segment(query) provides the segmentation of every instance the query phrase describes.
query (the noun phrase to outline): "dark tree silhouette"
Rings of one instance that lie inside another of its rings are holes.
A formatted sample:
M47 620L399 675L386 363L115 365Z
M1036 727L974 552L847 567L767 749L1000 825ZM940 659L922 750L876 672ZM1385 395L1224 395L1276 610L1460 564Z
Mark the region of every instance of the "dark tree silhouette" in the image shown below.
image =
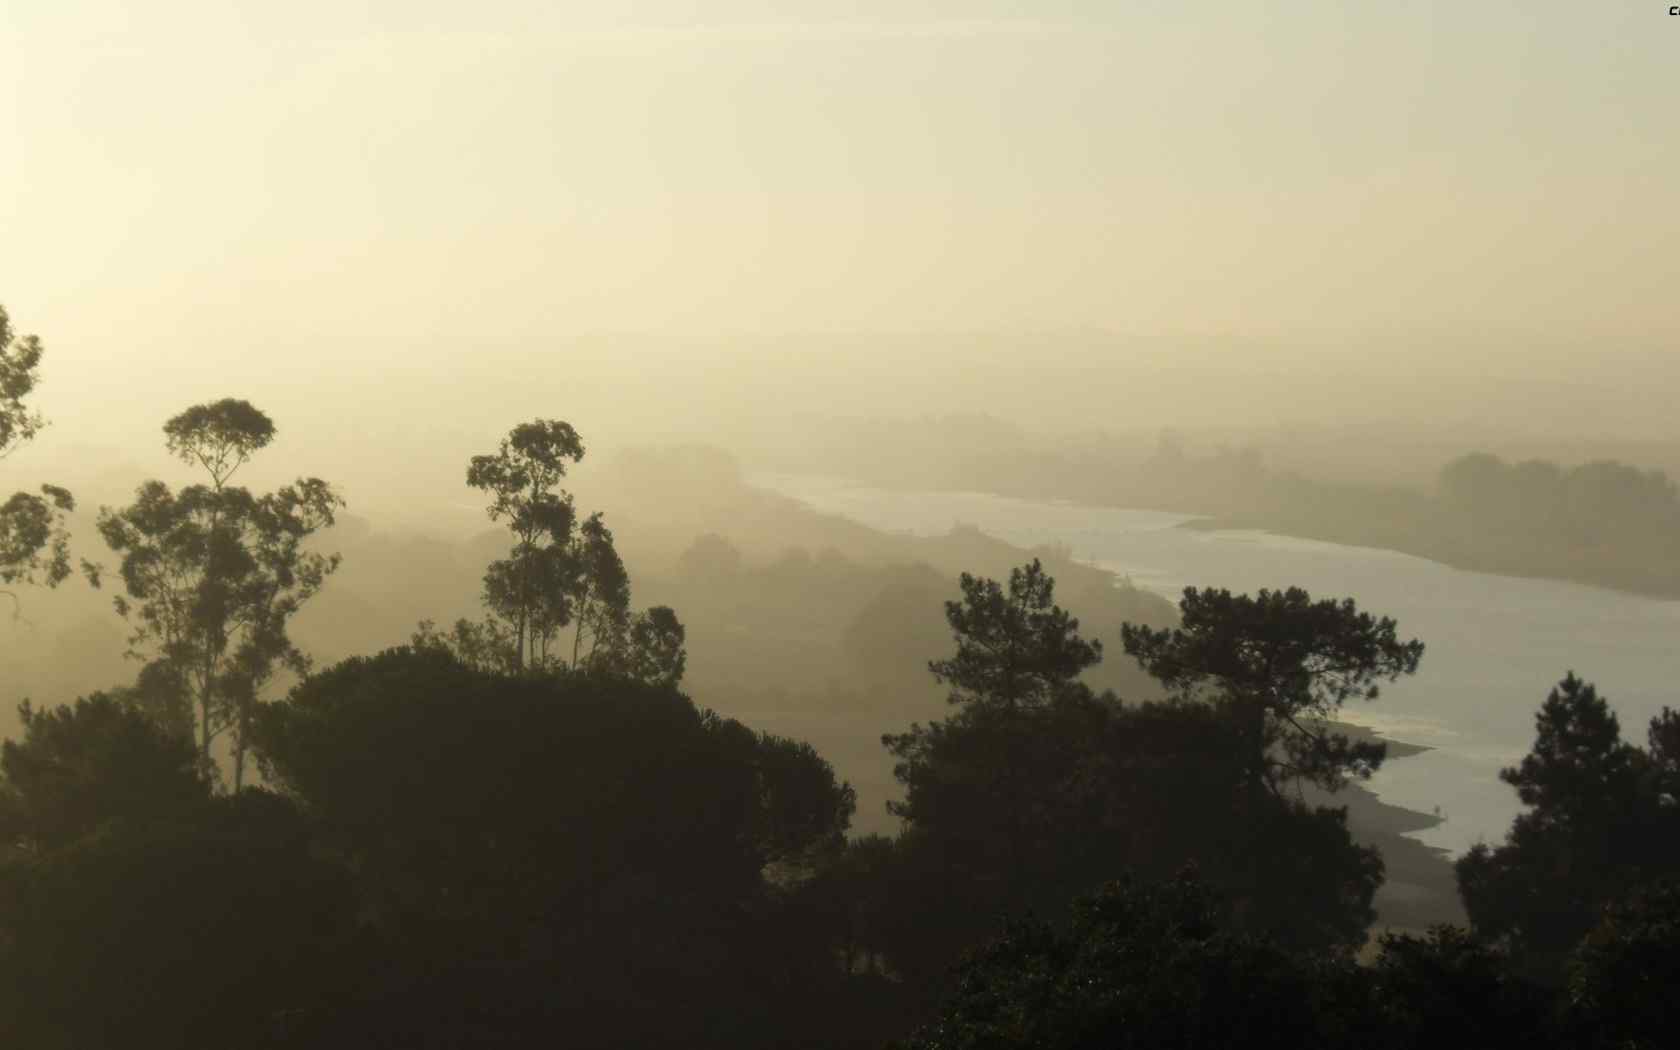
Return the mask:
M601 512L578 522L572 496L558 487L568 464L583 458L582 441L570 425L556 420L537 420L514 428L494 456L473 456L467 475L468 485L491 493L490 518L507 522L516 542L508 557L491 563L484 577L483 599L490 615L480 623L459 620L447 633L423 622L415 642L451 649L468 664L484 669L539 672L601 670L672 685L680 681L686 665L685 632L672 609L661 606L636 615L631 609L630 579ZM558 636L567 625L574 627L568 653Z
M1283 782L1297 777L1334 791L1350 777L1367 778L1381 763L1387 750L1382 743L1355 742L1325 727L1348 699L1376 699L1380 682L1415 672L1425 647L1419 640L1399 641L1394 620L1359 612L1352 599L1314 601L1300 588L1235 596L1225 590L1187 588L1180 603L1182 625L1164 630L1129 624L1121 628L1125 651L1170 691L1187 699L1209 701L1225 710L1244 735L1246 776L1251 788L1278 791Z
M582 460L585 449L575 429L561 420L538 420L513 427L495 454L472 456L466 476L468 486L486 492L492 499L487 511L492 521L505 521L516 542L508 557L492 564L485 577L485 603L507 625L513 641L511 656L514 669L523 668L538 652L539 635L546 629L547 637L571 620L571 611L564 606L565 549L573 536L575 520L572 495L558 488L569 464Z
M323 846L355 871L361 905L389 963L367 987L349 987L317 1010L306 1033L374 1032L389 1045L526 1045L555 1040L574 1046L787 1045L787 1032L768 1042L750 1033L812 993L792 977L843 976L820 942L792 945L776 931L784 913L765 878L766 867L819 850L844 832L853 796L814 751L707 715L676 690L606 673L502 674L472 669L441 648L422 646L354 659L311 676L286 701L263 707L258 723L259 755L270 778L319 820Z
M125 593L113 600L118 612L131 622L131 650L156 665L143 696L165 698L171 690L191 699L201 763L212 769L212 744L223 731L233 730L233 790L241 787L252 714L261 689L279 667L305 672L309 659L290 641L288 623L338 566L340 559L305 548L310 536L331 525L343 501L326 481L307 477L262 496L229 483L234 474L274 437L274 423L248 402L226 399L190 407L164 425L168 450L207 473L210 483L191 485L176 493L160 480L143 483L128 508L100 510L99 529L108 546L122 557L119 570Z
M1079 621L1054 604L1054 582L1037 559L1011 572L1006 591L997 581L961 574L962 599L945 604L945 614L958 646L953 657L928 664L937 681L951 687L950 701L955 704L983 703L1010 707L1043 705L1076 680L1081 673L1101 660L1102 644L1079 637Z
M752 836L765 866L779 868L778 875L784 879L806 877L845 846L845 836L856 808L856 794L849 784L838 779L832 766L808 743L753 730L732 719L726 719L709 712L702 717L713 734L725 741L741 762L750 766L755 772L756 798Z
M964 577L964 601L947 604L959 656L932 664L933 672L955 685L953 717L884 738L906 796L888 808L907 823L897 858L903 873L897 893L923 902L911 934L885 949L898 966L925 981L982 938L992 915L1033 909L1049 915L1125 870L1162 878L1186 862L1198 862L1237 905L1243 927L1303 947L1348 951L1363 942L1383 864L1375 852L1352 843L1344 810L1318 809L1270 792L1250 791L1248 741L1227 710L1181 696L1168 702L1126 706L1110 694L1098 695L1077 679L1101 654L1077 634L1077 623L1051 601L1053 584L1036 563L1014 572L1008 593L995 582ZM935 880L937 891L922 893L922 879Z
M1504 844L1494 849L1479 843L1456 863L1460 892L1475 931L1507 947L1523 971L1553 983L1562 980L1568 955L1599 919L1603 906L1645 883L1680 876L1680 812L1674 807L1672 790L1674 715L1666 710L1652 721L1649 752L1623 742L1617 717L1593 686L1571 673L1551 691L1536 716L1536 741L1519 765L1500 772L1528 809L1514 820Z
M1007 590L995 580L961 575L962 600L945 602L945 614L957 647L953 657L928 664L935 679L951 687L950 702L960 708L948 721L913 725L907 733L883 735L883 743L896 760L894 774L906 789L905 800L888 803L888 810L922 835L937 837L948 860L985 881L1001 880L998 899L1017 905L1045 858L1046 807L1055 805L1069 767L1080 764L1066 745L1078 742L1049 730L1046 723L1083 705L1109 705L1077 681L1080 673L1100 660L1101 646L1078 636L1078 621L1053 603L1054 583L1036 560L1011 572Z

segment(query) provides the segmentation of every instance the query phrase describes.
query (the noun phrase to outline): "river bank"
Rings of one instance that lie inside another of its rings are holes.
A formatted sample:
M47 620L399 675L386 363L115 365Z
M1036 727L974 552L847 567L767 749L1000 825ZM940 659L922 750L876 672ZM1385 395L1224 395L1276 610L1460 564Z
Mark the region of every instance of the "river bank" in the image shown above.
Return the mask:
M1422 843L1412 835L1442 825L1443 817L1386 802L1364 784L1356 783L1333 795L1317 792L1307 797L1321 805L1347 806L1349 827L1358 843L1379 849L1385 863L1385 880L1372 902L1378 914L1372 930L1422 930L1441 923L1466 923L1451 856L1447 850ZM1387 763L1401 762L1433 750L1428 747L1397 741L1362 726L1339 723L1333 729L1356 740L1378 740L1388 745Z

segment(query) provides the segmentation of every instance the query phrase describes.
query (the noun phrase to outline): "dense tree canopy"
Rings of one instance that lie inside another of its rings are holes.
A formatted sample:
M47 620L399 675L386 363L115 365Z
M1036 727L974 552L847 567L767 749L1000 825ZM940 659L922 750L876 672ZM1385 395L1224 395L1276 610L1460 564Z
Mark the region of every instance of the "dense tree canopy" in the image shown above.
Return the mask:
M398 897L429 901L428 907L480 911L492 898L505 907L515 890L546 909L570 900L603 902L633 891L646 907L694 894L718 893L737 900L755 885L760 864L749 833L757 798L752 768L736 763L688 699L676 692L609 676L510 677L470 669L443 650L424 648L358 658L311 677L284 702L263 708L257 734L259 759L272 781L365 853L357 863ZM641 870L635 881L620 877L627 867ZM582 850L592 858L586 866L575 863Z
M1126 652L1178 696L1212 702L1226 709L1243 733L1249 784L1277 791L1283 782L1297 777L1334 791L1350 777L1367 777L1382 761L1386 751L1381 743L1355 742L1325 726L1349 699L1375 700L1380 682L1415 672L1424 649L1421 641L1400 641L1394 620L1359 611L1352 599L1314 601L1300 588L1236 596L1225 590L1187 588L1180 603L1181 626L1161 629L1129 624L1121 631Z
M1569 963L1566 1002L1569 1035L1578 1046L1617 1050L1652 1050L1671 1045L1680 1026L1680 1000L1673 994L1672 977L1680 960L1680 884L1671 877L1650 882L1605 905L1596 925L1576 948Z
M809 991L787 983L817 973L829 984L842 978L819 942L791 943L778 930L786 905L766 875L808 864L842 840L855 802L852 792L811 748L701 711L675 689L605 672L510 674L471 668L440 647L424 646L351 660L309 678L286 701L263 708L258 724L259 757L274 783L319 821L326 842L355 869L362 905L395 955L380 994L404 1005L396 1018L376 999L341 1003L321 1025L396 1024L401 1032L482 1030L492 1045L523 1045L537 1033L568 1033L573 1045L692 1045L710 1025L753 1032ZM420 995L425 973L449 973L453 1000Z
M1325 1046L1327 1022L1316 1013L1313 968L1271 943L1228 932L1217 894L1188 876L1159 886L1115 884L1077 905L1066 925L1028 919L1013 924L1002 938L960 968L956 989L936 1020L900 1046L907 1050L1066 1050Z
M1029 919L1013 922L1001 939L966 961L938 1017L900 1045L905 1050L1103 1050L1121 1047L1155 1048L1312 1047L1327 1050L1413 1050L1420 1046L1490 1050L1528 1050L1579 1045L1656 1046L1639 1042L1577 1041L1605 1018L1582 1013L1571 1027L1561 1022L1555 1000L1543 990L1509 974L1501 954L1449 926L1422 935L1385 935L1368 967L1235 930L1230 902L1193 873L1188 872L1159 883L1117 882L1078 902L1064 922Z
M173 818L207 796L207 787L198 770L191 742L164 732L151 719L110 695L96 694L67 707L37 711L25 702L20 711L23 736L0 744L0 847L38 853L68 846L113 821L141 821Z
M928 980L966 949L982 942L999 914L1056 914L1069 900L1125 873L1160 879L1187 863L1198 863L1233 902L1238 925L1304 947L1350 950L1362 943L1384 867L1375 852L1352 843L1343 810L1316 808L1274 793L1249 791L1247 738L1228 706L1190 697L1131 705L1082 685L1077 676L1100 658L1100 648L1079 637L1076 622L1052 602L1053 583L1035 562L1014 572L1008 590L991 580L962 579L964 600L946 605L959 656L932 664L935 674L956 685L957 710L947 719L884 738L906 796L888 807L907 824L892 861L897 865L893 894L920 902L918 914L884 936L883 949L901 971Z
M283 1046L287 1017L315 1007L361 976L353 964L354 902L346 875L312 851L308 825L295 808L276 796L250 791L200 802L194 809L167 816L120 820L61 849L0 866L0 1016L8 1044L66 1050L97 1046Z

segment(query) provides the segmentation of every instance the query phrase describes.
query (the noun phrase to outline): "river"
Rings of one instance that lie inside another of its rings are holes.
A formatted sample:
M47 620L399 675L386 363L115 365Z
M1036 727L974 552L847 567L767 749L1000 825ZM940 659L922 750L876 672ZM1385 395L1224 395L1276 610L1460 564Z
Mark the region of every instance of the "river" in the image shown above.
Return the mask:
M759 474L750 482L884 531L936 536L961 523L1025 548L1055 544L1175 601L1185 587L1224 587L1237 593L1299 585L1316 597L1353 597L1362 610L1396 619L1403 638L1419 637L1427 646L1418 674L1385 686L1378 701L1353 703L1343 711L1346 719L1433 750L1388 764L1369 784L1385 801L1446 819L1414 837L1457 854L1479 841L1499 843L1520 807L1513 790L1498 779L1498 770L1519 760L1534 742L1534 714L1552 686L1570 669L1597 686L1621 718L1624 738L1643 745L1647 721L1666 704L1680 706L1680 601L1655 600L1577 584L1469 572L1397 552L1324 543L1245 530L1203 531L1179 528L1188 515L1015 499L978 493L894 491L803 475ZM1124 659L1117 639L1103 639L1112 658Z

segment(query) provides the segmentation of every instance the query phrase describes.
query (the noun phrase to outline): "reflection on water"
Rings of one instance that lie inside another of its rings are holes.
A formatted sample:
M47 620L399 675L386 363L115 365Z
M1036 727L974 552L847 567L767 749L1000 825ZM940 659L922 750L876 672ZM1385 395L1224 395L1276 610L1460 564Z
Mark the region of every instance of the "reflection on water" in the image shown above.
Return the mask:
M758 475L752 482L876 528L932 536L961 523L1022 546L1057 545L1128 578L1138 586L1175 599L1185 586L1216 586L1239 592L1300 585L1317 597L1353 597L1365 611L1396 618L1404 637L1419 637L1428 646L1418 675L1386 687L1378 701L1348 707L1347 718L1435 750L1388 765L1371 783L1384 800L1428 813L1438 807L1447 821L1415 837L1458 853L1478 840L1500 841L1519 807L1514 792L1498 780L1498 769L1517 760L1532 744L1534 713L1550 688L1571 669L1598 686L1620 715L1625 738L1643 744L1647 721L1666 704L1680 706L1680 602L1644 598L1570 583L1476 574L1403 554L1244 531L1207 532L1178 528L1187 515L1021 500L974 493L896 492L808 476Z

